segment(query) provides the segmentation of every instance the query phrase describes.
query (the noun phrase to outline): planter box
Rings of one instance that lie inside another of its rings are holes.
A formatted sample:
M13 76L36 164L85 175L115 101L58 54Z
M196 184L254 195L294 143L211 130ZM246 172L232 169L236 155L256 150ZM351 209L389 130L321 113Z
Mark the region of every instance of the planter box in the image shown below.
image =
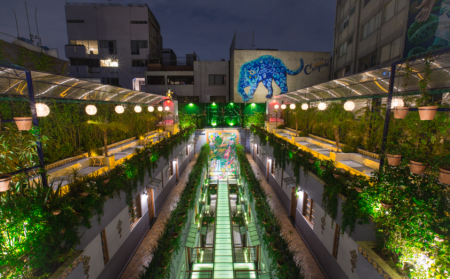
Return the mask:
M354 267L356 265L355 271L361 278L368 279L402 279L402 277L393 269L379 256L375 252L372 248L375 247L375 242L369 241L357 241L358 246L358 250L356 260Z

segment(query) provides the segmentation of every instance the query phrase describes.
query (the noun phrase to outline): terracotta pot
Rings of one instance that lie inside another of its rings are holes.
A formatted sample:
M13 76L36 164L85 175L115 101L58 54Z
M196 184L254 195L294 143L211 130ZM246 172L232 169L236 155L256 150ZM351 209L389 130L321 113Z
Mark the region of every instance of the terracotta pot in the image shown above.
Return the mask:
M299 157L303 157L304 155L305 154L299 153L298 152Z
M362 188L356 187L355 186L355 190L359 193L362 193L363 192Z
M423 174L427 166L419 162L411 161L410 162L410 172L414 174L419 174L417 175Z
M336 178L339 178L341 176L337 174L332 173L334 174L332 175Z
M449 239L442 238L437 236L435 236L434 240L438 242L443 242Z
M103 182L104 184L108 184L108 183L110 180L110 178L106 178L108 179L104 179Z
M399 119L404 119L408 113L409 111L409 107L398 107L394 108L394 118Z
M14 117L15 122L18 128L18 130L30 130L32 126L32 117Z
M6 191L10 189L10 183L12 176L7 174L1 174L0 177L0 192L2 192Z
M438 107L439 106L426 106L424 107L420 107L418 108L420 119L421 120L433 120L435 117Z
M439 177L439 181L442 183L446 184L450 184L450 167L443 167L438 169L440 170Z
M395 155L387 154L387 157L386 155L388 162L388 164L391 166L399 166L401 161L401 157L403 156L399 155Z
M84 197L88 196L88 193L82 192L84 193L79 193L80 195Z
M326 170L326 167L321 165L322 166L319 166L321 170Z
M56 210L52 212L53 216L54 214L55 216L60 214L61 212L61 210L59 209Z
M308 159L308 161L312 164L317 160L315 159Z
M174 239L178 237L179 234L177 233L172 233L172 238L174 238Z
M388 209L394 207L394 205L389 204L381 203L381 205L384 209Z

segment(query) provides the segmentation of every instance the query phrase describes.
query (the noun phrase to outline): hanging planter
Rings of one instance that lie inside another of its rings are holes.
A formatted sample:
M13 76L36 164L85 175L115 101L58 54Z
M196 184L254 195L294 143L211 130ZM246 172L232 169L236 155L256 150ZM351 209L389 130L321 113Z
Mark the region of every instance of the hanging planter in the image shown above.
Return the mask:
M384 209L388 209L394 207L394 205L381 202L380 205L381 203L381 205Z
M60 214L61 212L61 210L59 209L55 210L51 213L54 215L55 215L55 216Z
M410 108L408 107L395 107L394 110L394 118L399 119L404 119L408 113Z
M450 167L440 167L439 169L440 171L439 176L439 180L441 183L448 184L450 185Z
M80 195L84 197L88 196L88 193L83 192L78 194L80 194Z
M388 154L386 155L388 162L388 164L391 166L399 166L401 161L401 157L403 156L399 155L394 155Z
M410 172L414 174L419 174L417 175L423 174L427 166L422 163L413 161L410 161Z
M25 130L27 131L31 129L32 125L32 117L14 117L14 120L18 128L18 130Z
M308 159L308 161L312 164L314 164L316 160L317 159Z
M354 187L355 189L358 193L362 193L363 192L362 188L356 187Z
M108 184L109 180L110 182L110 178L107 178L103 180L103 182L105 185Z
M1 174L0 177L0 192L2 192L6 191L10 189L10 183L12 176L8 174Z
M320 169L324 171L325 169L326 171L326 167L322 165L318 166L320 167Z
M421 120L433 120L435 117L438 107L439 106L426 106L424 107L420 107L418 108L420 119Z

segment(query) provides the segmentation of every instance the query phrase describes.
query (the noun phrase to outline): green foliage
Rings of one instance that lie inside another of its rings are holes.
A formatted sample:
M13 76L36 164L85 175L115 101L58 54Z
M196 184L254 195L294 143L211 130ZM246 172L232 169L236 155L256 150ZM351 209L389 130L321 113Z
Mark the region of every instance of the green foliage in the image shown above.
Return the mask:
M181 128L187 127L190 126L195 126L197 122L194 114L189 114L181 112L179 112L179 123Z

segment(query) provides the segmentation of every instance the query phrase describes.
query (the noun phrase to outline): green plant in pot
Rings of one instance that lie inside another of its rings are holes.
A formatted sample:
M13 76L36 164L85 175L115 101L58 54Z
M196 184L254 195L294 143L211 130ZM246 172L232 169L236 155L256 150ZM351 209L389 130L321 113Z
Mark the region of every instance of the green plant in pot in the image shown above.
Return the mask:
M439 106L434 106L431 102L431 97L428 91L428 83L431 78L431 64L435 61L430 54L425 59L425 67L421 76L420 74L421 80L420 78L419 84L421 92L421 97L417 100L419 115L421 120L433 120L435 117L438 107Z
M31 129L32 125L32 117L31 112L28 108L25 110L18 110L14 111L14 120L16 124L19 131L27 131Z

